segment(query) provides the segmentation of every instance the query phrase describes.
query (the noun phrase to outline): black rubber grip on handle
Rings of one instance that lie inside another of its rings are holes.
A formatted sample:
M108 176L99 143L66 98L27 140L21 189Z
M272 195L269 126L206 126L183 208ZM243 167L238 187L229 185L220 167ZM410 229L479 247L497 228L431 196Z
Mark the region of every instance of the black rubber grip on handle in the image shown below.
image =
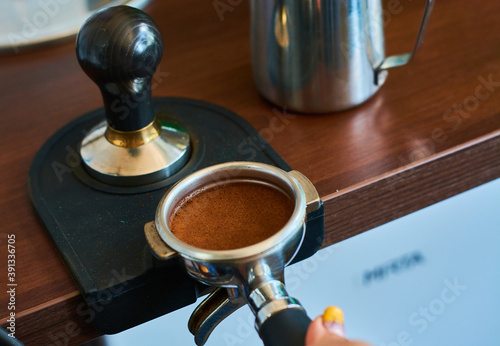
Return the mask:
M260 328L259 334L264 343L265 346L304 346L306 334L311 321L304 310L292 308L289 308L278 312L268 318Z

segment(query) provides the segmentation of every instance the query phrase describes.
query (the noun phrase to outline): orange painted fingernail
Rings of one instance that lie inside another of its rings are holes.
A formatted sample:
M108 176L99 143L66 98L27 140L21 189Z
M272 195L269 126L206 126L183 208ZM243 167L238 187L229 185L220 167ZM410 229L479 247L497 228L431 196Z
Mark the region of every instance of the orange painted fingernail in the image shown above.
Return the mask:
M326 328L332 332L340 336L345 336L344 321L343 313L341 309L335 306L331 306L326 308L323 315L323 323Z

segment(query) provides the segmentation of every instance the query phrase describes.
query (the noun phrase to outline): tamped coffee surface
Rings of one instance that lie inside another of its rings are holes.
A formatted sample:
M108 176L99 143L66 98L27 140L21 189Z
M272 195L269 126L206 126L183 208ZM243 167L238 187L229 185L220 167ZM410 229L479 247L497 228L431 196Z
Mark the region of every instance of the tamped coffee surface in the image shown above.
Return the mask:
M186 197L177 205L174 212L170 218L169 226L173 234L182 241L193 246L210 250L227 250L241 248L255 244L268 238L281 229L291 217L294 207L293 201L281 192L271 187L259 184L247 183L232 183L202 190Z

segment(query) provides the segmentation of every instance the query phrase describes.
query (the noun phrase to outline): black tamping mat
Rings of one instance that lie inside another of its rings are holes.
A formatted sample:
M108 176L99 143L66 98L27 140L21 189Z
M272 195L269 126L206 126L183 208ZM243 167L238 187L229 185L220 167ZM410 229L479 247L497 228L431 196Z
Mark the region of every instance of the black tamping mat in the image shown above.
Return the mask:
M175 127L179 123L187 129L191 137L192 150L190 159L185 167L171 177L155 184L136 187L120 187L104 184L94 179L85 171L78 153L79 144L87 132L105 118L103 109L91 112L71 122L57 132L44 144L35 157L29 175L29 185L32 201L41 219L88 306L75 312L96 325L102 333L111 334L119 332L195 302L207 286L199 283L187 275L182 265L175 260L157 261L150 252L145 239L143 228L145 223L153 220L158 202L172 184L196 170L219 163L234 161L252 161L270 164L289 171L290 167L259 135L245 120L228 110L206 102L180 98L154 98L153 102L158 119ZM319 249L323 238L323 210L308 217L307 234L295 261L311 256Z

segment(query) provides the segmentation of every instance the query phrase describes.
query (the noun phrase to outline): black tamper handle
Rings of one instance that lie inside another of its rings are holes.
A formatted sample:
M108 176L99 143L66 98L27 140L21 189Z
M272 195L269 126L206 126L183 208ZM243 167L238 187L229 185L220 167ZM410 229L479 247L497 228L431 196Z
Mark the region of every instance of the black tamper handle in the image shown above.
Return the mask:
M305 311L301 309L289 308L280 311L274 314L265 321L259 330L259 334L265 346L304 346L307 330L311 322Z
M98 86L102 94L108 125L116 130L126 132L139 130L153 122L155 117L151 101L151 83L153 75L162 57L163 47L161 35L154 21L146 14L140 10L126 6L116 6L99 11L90 17L83 25L78 34L76 42L76 49L78 60L82 69Z

